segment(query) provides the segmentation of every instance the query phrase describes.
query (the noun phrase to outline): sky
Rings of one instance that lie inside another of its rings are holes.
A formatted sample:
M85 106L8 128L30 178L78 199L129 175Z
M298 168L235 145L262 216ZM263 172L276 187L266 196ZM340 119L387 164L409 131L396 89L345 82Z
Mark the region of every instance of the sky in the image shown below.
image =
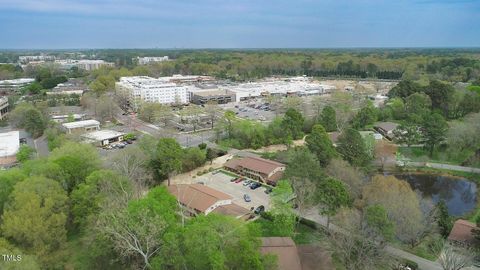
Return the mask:
M480 47L480 0L279 0L73 0L0 0L0 49L62 49L85 48L320 48L381 47Z

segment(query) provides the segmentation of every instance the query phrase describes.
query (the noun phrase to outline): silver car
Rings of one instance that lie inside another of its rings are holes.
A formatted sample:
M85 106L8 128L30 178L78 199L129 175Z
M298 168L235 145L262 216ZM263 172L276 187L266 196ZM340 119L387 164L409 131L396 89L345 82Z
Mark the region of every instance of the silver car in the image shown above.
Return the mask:
M248 194L244 194L243 199L244 197L245 202L251 202L251 199L249 195Z

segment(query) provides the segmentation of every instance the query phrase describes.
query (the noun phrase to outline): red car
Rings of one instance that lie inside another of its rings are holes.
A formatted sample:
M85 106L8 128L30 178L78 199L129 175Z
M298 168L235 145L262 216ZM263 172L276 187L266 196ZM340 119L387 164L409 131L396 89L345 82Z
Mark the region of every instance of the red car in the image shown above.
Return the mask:
M235 181L235 183L239 183L243 181L245 179L241 177L239 178Z

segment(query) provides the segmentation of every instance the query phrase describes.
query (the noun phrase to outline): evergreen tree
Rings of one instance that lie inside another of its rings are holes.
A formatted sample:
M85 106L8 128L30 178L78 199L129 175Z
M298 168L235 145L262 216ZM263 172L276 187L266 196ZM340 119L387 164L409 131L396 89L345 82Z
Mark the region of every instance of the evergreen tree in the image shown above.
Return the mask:
M366 147L362 137L358 131L352 128L349 128L342 133L339 137L337 150L345 160L349 162L351 165L360 167L367 165L370 159L366 149Z
M332 106L326 106L325 109L324 107L320 116L320 121L319 121L323 126L327 132L332 132L337 130L336 115L336 113Z
M316 155L319 161L321 166L323 167L327 166L331 159L336 156L336 151L330 139L323 126L319 124L313 126L311 134L307 136L305 140L307 146L310 151Z

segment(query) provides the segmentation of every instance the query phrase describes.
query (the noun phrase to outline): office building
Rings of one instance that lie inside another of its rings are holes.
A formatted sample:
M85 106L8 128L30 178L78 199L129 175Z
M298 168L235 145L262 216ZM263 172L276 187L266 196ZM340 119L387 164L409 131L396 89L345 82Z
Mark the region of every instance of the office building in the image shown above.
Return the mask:
M61 124L68 134L69 134L78 133L76 134L83 133L92 131L96 131L100 130L100 124L98 121L94 120L82 120L84 121L71 122Z
M121 142L126 134L125 133L112 130L99 130L91 132L81 135L86 141L97 145L98 146L104 146L117 142Z
M18 78L20 79L4 80L0 80L0 92L4 92L5 93L15 91L15 92L20 90L21 88L26 86L34 82L36 80L32 78Z
M162 78L157 79L145 76L136 76L132 77L122 77L119 82L116 83L116 90L123 92L129 96L131 106L136 110L137 110L141 102L149 102L165 104L184 104L188 103L187 90L187 86L172 82L168 79Z
M223 104L236 101L236 96L234 92L228 90L212 89L214 90L196 91L189 91L190 97L190 102L191 102L198 105L205 104L211 101L216 103L219 104Z
M169 61L169 57L167 56L163 56L161 57L139 57L131 59L135 62L137 62L138 65L145 65L151 63L160 62Z

